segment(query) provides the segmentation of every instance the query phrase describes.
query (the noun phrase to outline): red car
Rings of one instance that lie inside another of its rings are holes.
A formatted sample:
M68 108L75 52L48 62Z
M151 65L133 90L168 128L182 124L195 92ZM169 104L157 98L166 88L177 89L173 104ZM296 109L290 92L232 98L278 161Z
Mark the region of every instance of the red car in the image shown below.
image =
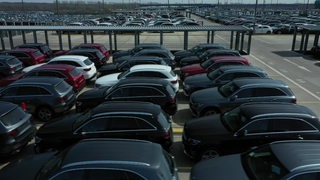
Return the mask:
M92 49L94 48L100 50L105 56L108 61L110 57L110 52L103 44L99 43L83 43L81 44L76 46L71 49Z
M38 67L26 73L21 73L6 77L2 79L0 79L0 86L5 86L19 79L25 78L28 77L41 76L56 77L64 79L66 82L72 86L75 92L78 92L82 90L86 85L86 81L81 71L79 71L76 67L71 65L53 64L45 64L43 65Z
M194 64L185 66L180 69L181 73L180 74L180 79L183 80L187 77L193 75L203 73L207 73L205 72L211 71L218 68L219 67L225 65L250 65L250 61L245 58L240 56L218 56L207 60L199 64Z
M31 48L15 48L17 49L7 50L0 53L3 55L9 55L14 56L20 60L22 63L23 61L24 66L28 66L38 64L43 63L47 61L46 56L37 49Z

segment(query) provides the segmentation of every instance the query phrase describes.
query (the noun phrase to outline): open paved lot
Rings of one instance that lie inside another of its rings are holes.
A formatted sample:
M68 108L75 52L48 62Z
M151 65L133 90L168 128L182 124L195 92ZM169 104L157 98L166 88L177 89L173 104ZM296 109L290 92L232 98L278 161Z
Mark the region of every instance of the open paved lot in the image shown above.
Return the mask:
M245 56L252 64L263 68L272 78L284 80L291 88L297 96L298 103L307 106L316 112L320 117L320 72L318 64L318 60L309 55L305 55L291 51L292 35L254 35L252 41L251 54ZM183 94L181 90L178 95L179 109L177 113L173 116L175 137L175 141L172 152L176 159L179 170L180 179L184 180L189 178L189 171L194 163L183 154L183 147L181 143L181 135L184 122L192 120L192 117L188 105L188 100ZM181 44L183 39L182 35L178 33L169 33L165 35L164 44L168 49L177 49L183 47ZM126 49L133 47L134 37L131 35L125 35L119 39L121 48ZM24 151L10 158L1 159L1 165L6 164L13 160L32 153L32 142L29 147ZM205 36L196 32L190 35L190 41L194 44L206 42ZM157 36L151 33L147 33L143 36L141 36L140 42L160 42ZM218 32L216 35L216 41L223 44L228 42L228 38L224 32ZM51 35L53 49L57 48L57 37L54 32ZM73 38L73 44L75 45L81 42L83 37L78 35ZM100 40L108 38L104 35L100 35L95 37L95 39ZM180 37L180 43L170 37ZM37 122L40 126L42 122ZM69 112L74 114L74 111ZM65 35L64 39L67 39Z

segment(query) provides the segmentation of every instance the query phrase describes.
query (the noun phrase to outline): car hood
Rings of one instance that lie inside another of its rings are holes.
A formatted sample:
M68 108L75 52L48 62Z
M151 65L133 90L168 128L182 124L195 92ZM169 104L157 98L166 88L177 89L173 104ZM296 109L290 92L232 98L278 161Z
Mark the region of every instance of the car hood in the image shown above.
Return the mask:
M120 73L115 73L113 74L102 76L95 81L95 84L98 85L100 86L98 87L105 86L109 86L109 87L115 84L119 81L118 78L119 74L122 74Z
M64 118L54 121L46 123L39 128L36 135L41 138L43 136L51 135L58 136L61 134L71 133L73 129L73 125L74 123L81 115L82 114L79 113L75 114L69 115Z
M54 152L50 152L46 153L38 154L34 155L31 155L23 159L18 159L20 160L11 163L7 166L0 170L0 179L8 179L21 180L32 179L36 179L37 174L41 169L46 162L56 153Z
M131 54L130 53L129 51L125 51L121 50L116 52L113 54L114 59L115 58L119 58L123 56L127 56Z
M187 131L187 134L192 134L192 136L207 136L210 134L218 135L223 134L228 134L230 133L225 127L222 123L220 119L220 115L216 114L218 115L215 115L207 116L192 120L187 122L184 130Z
M238 179L245 180L249 179L245 171L242 166L241 160L241 156L239 154L236 154L232 155L224 156L212 159L200 161L200 162L193 166L190 175L190 180L203 180L210 179L213 177L216 179ZM230 173L230 170L232 170L232 173Z
M94 88L86 91L85 91L78 96L77 99L78 100L84 100L91 99L100 98L104 98L105 91L109 88Z
M202 72L206 71L199 65L201 64L191 64L193 65L188 65L181 68L181 72L186 73L196 72L200 71L198 72L204 71Z
M186 79L184 81L185 84L188 85L193 85L198 87L202 86L200 87L208 87L211 83L212 85L212 81L208 78L206 73L202 73L204 74L198 74L186 77Z
M99 71L104 71L113 70L118 68L118 64L110 63L109 63L105 65L100 68Z
M197 91L191 94L190 99L193 103L199 103L210 102L210 104L215 104L213 103L218 102L225 101L226 98L220 94L217 87L211 87L213 88L208 88Z

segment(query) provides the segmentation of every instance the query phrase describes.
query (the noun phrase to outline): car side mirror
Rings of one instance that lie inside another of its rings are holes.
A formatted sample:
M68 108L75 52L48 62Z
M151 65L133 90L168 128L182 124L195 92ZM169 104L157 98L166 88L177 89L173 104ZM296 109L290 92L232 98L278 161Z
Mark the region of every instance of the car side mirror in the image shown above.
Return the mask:
M231 101L235 101L238 97L239 96L235 95L230 98Z
M242 137L247 135L247 130L242 130L238 132L237 135L238 137Z

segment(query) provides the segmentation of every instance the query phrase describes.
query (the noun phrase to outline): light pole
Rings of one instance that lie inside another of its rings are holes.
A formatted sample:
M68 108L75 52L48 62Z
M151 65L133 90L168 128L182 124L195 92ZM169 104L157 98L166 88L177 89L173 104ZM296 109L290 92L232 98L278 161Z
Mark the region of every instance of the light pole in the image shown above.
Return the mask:
M257 10L258 0L256 0L254 11L254 20L253 29L253 33L255 33L255 27L256 29L255 25L256 27L256 22Z

